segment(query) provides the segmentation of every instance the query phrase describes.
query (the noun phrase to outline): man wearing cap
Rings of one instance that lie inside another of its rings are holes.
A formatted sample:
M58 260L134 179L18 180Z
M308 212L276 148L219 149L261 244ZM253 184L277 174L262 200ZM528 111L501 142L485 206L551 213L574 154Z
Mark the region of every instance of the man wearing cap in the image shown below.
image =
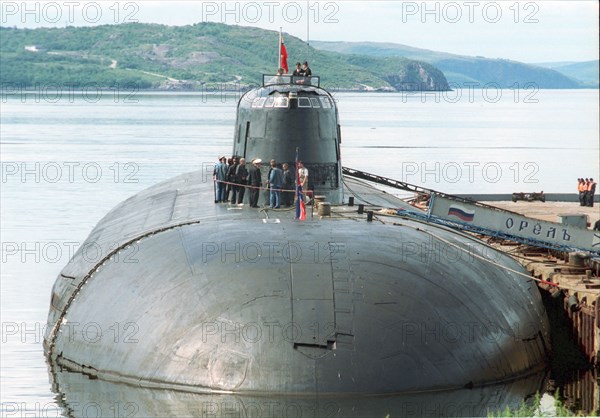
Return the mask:
M310 77L312 76L312 72L309 66L307 61L305 61L302 66L301 73L302 76L306 77Z
M228 167L226 163L226 156L221 156L218 163L215 166L213 174L213 179L216 183L216 190L215 203L225 202L226 183Z
M253 159L252 162L252 166L249 171L248 178L248 183L250 187L249 192L249 201L250 207L256 208L258 207L259 189L262 185L262 180L260 168L262 161L261 159Z
M296 68L293 73L292 75L295 76L302 76L302 72L301 63L299 62L296 63Z

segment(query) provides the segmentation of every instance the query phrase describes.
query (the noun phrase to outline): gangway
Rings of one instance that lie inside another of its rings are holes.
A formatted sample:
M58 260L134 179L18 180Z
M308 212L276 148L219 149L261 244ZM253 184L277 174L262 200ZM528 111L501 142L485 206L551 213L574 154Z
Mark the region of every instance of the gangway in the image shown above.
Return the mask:
M600 232L560 223L541 220L524 216L518 213L461 197L448 194L401 181L342 166L342 171L344 175L401 190L429 195L429 203L427 211L399 209L396 214L403 217L416 219L457 229L493 237L514 241L521 244L568 252L581 251L589 252L595 255L600 255Z

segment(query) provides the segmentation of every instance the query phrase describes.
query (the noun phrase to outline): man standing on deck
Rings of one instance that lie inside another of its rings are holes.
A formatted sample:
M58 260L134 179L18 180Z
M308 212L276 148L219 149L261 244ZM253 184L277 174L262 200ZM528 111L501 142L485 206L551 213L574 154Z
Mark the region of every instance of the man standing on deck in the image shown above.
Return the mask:
M289 169L289 164L284 162L283 166L283 189L282 202L284 206L288 207L292 205L294 201L294 186L295 180L294 175Z
M256 159L252 161L252 166L249 171L248 180L250 189L249 192L249 201L250 207L254 208L258 208L258 201L260 189L262 185L262 180L260 168L262 161L261 159Z
M298 183L303 189L305 192L308 188L308 169L305 168L303 162L299 160L298 165Z
M309 201L308 193L310 193L308 189L309 183L308 177L309 173L308 169L304 167L303 161L298 161L298 171L297 169L298 176L298 184L302 189L302 195L305 197L306 201Z
M587 206L587 190L589 183L589 178L584 178L586 179L581 179L583 180L582 184L583 198L583 206Z
M216 183L216 190L215 203L225 202L226 183L227 177L227 173L228 169L225 156L221 156L218 163L215 166L213 174L213 179Z
M283 171L277 167L275 160L271 160L271 168L269 172L270 198L270 208L280 208L281 198L281 189L283 185Z
M580 206L584 206L585 204L586 189L586 185L584 179L579 177L578 181L577 190L578 188Z
M227 175L227 183L228 181L226 192L226 196L225 200L229 200L230 193L232 194L231 203L234 204L236 203L236 184L238 183L236 177L236 173L238 165L238 156L233 156L229 165Z
M245 166L245 159L241 158L237 167L236 173L236 177L238 184L236 187L237 191L237 204L242 204L243 202L245 191L245 186L247 183L248 175L248 171Z
M587 186L586 199L586 206L591 207L593 207L595 190L596 188L596 183L593 178L590 178Z
M270 201L270 189L271 187L270 183L271 173L273 169L274 166L275 168L275 160L271 158L269 165L269 169L266 178L266 179L265 202L269 203Z

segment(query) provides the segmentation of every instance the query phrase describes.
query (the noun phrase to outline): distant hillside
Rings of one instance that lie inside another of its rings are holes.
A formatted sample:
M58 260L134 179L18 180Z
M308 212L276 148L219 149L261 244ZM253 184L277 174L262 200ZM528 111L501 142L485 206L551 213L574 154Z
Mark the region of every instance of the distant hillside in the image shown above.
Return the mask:
M599 60L593 60L595 61L577 62L571 62L541 63L536 65L543 67L552 69L579 81L585 85L596 88L599 87L600 69Z
M82 86L91 83L105 87L133 83L140 88L189 89L220 88L216 84L224 83L242 87L259 85L263 73L274 74L276 70L278 32L254 28L211 23L202 23L185 26L171 26L135 23L130 24L83 27L24 29L0 28L0 47L1 59L0 83L15 83L27 87L52 84ZM448 90L448 84L442 72L430 64L401 57L372 57L323 51L311 48L309 54L313 75L322 76L322 86L336 89L399 91L397 90ZM296 61L303 61L307 51L305 43L297 38L283 34L289 56L290 71Z
M589 87L587 80L576 76L581 74L575 67L570 73L543 67L510 60L465 56L411 47L406 45L391 43L361 42L331 42L311 41L312 46L318 49L340 53L369 55L375 57L403 57L427 62L441 69L450 84L455 83L461 85L466 82L475 82L483 86L488 83L497 83L504 88L514 87L516 82L520 87L533 82L540 88L576 88Z
M460 56L447 53L417 48L401 44L393 43L371 42L347 42L311 41L311 45L317 49L342 53L347 54L358 54L381 57L402 56L411 59L417 59L430 62L442 59L451 58Z

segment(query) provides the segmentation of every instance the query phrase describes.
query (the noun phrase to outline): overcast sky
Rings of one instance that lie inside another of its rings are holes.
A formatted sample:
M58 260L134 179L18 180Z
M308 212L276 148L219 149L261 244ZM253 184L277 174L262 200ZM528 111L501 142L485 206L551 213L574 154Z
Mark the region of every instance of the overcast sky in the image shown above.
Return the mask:
M400 43L416 47L467 55L478 55L493 58L506 58L526 62L585 61L598 59L599 9L597 0L573 1L552 0L536 1L354 1L239 1L98 1L94 2L66 0L37 2L5 1L0 2L2 26L34 27L91 25L137 21L175 25L184 25L206 21L252 26L283 31L305 40L307 36L307 20L310 20L310 39L329 41L371 41Z

